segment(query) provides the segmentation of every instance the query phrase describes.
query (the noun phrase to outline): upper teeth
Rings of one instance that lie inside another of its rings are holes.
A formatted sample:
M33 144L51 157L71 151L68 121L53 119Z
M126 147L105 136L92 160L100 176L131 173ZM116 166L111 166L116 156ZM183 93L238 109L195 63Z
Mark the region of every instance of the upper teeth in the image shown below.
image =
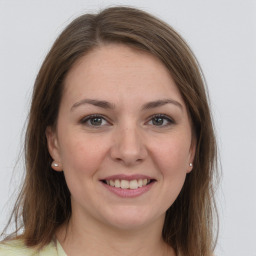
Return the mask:
M129 180L121 180L118 179L114 180L107 180L106 183L111 186L124 189L136 189L143 186L145 186L151 181L148 179L142 179L127 181Z

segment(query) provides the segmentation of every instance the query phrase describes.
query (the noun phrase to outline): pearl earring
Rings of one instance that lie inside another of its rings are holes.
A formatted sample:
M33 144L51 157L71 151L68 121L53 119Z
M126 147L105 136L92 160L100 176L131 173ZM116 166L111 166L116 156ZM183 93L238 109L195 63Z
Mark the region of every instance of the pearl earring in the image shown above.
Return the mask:
M62 164L55 161L53 161L51 165L52 169L56 171L63 171L62 166Z
M54 161L52 163L52 167L59 167L59 164Z
M188 165L191 167L193 167L193 164L191 163Z

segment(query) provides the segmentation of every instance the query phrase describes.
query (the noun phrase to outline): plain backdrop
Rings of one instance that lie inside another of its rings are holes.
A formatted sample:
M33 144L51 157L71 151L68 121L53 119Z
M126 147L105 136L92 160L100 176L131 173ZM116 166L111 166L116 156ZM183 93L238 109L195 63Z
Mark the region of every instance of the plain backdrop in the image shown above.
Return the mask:
M256 256L256 183L256 78L256 1L242 0L176 0L136 0L121 1L109 0L102 1L96 0L15 0L0 0L0 140L0 230L4 227L15 199L15 193L22 179L23 167L22 160L17 162L23 145L24 127L29 106L33 83L44 57L57 36L68 23L80 14L87 12L96 12L104 7L116 5L126 5L138 7L159 17L171 25L186 39L200 62L208 83L217 134L222 168L222 180L217 195L220 218L220 232L216 255L221 256Z

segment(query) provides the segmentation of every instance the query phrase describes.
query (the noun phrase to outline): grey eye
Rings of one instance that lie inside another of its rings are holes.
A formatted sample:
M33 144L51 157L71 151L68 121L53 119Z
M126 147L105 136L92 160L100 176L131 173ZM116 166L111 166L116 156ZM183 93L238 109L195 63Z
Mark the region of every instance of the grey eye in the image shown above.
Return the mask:
M159 126L163 125L165 120L164 119L166 118L160 117L154 117L152 120L152 124L158 126Z
M81 124L91 127L99 127L104 126L108 124L107 120L102 116L100 115L92 115L88 116L84 118L80 121Z
M157 114L159 115L155 115L150 119L149 124L154 126L163 127L173 124L174 124L174 122L171 118L167 116L162 114Z
M94 126L98 126L102 125L103 121L104 120L100 117L92 117L94 118L90 118L88 121L90 122L90 125Z

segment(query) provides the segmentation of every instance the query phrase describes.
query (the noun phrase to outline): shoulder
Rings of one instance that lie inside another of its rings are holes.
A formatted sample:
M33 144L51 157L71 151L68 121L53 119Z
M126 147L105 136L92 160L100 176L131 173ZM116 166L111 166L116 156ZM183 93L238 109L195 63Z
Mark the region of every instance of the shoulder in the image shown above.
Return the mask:
M22 240L14 240L10 241L2 242L0 244L0 256L55 256L59 255L57 253L56 245L52 242L41 250L39 251L36 249L27 247Z
M20 256L18 255L30 256L35 255L35 250L27 247L22 240L7 240L9 241L4 241L0 243L0 256Z

